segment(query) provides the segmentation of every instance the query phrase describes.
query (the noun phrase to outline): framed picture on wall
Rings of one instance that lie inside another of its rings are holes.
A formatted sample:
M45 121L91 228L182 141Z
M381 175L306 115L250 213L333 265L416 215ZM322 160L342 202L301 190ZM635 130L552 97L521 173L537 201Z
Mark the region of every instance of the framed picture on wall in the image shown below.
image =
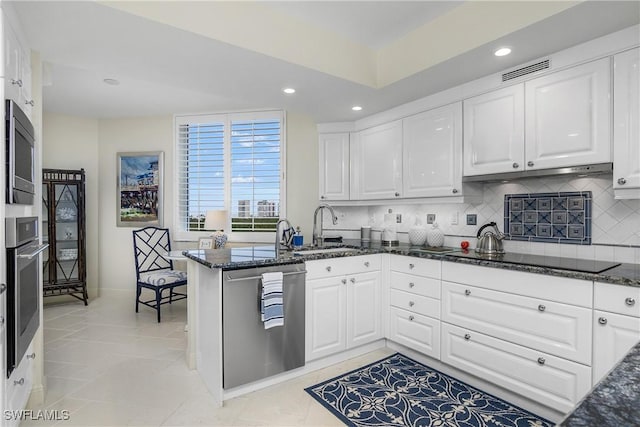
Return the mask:
M117 196L120 200L117 204L117 227L127 227L162 226L163 166L163 151L153 152L127 152L117 153Z

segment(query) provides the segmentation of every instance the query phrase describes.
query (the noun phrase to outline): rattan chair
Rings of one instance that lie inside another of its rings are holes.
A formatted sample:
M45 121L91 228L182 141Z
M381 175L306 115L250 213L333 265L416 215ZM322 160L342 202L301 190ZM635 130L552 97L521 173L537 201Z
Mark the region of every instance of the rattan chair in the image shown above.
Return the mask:
M161 322L161 305L187 298L186 293L175 292L175 287L187 285L187 272L173 269L173 262L165 257L171 249L169 230L150 226L142 229L133 231L133 239L136 273L136 314L140 304L153 308L157 311L157 321ZM150 289L155 292L155 298L145 301L141 300L142 288ZM170 290L168 295L162 295L164 290Z

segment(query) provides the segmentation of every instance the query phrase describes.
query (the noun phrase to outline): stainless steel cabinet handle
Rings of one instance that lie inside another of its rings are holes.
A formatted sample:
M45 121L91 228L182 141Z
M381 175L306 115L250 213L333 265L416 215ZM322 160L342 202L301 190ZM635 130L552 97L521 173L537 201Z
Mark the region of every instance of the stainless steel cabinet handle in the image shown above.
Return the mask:
M369 263L368 261L364 263L365 267L369 267L370 265L370 261Z
M24 385L24 381L25 382L24 378L20 378L20 380L14 380L14 386L17 385L22 385L20 386Z
M409 263L409 268L412 269L416 266L415 265L411 263L410 265Z
M410 282L409 285L410 288L412 288L416 285L412 282Z
M532 161L528 161L527 164L527 166L532 167L534 166L534 162Z
M467 290L464 291L465 295L468 296L471 294L471 291L467 289Z
M331 266L327 266L326 269L327 272L331 272L331 268L332 270Z
M23 85L23 83L21 79L11 79L11 83L12 85L16 85L20 87L24 86Z
M341 281L344 285L345 283L346 285L347 281L346 279L342 279Z
M515 169L519 168L519 164L516 162L515 161L512 165L513 168Z
M399 192L395 192L395 197L399 197L400 195L400 193Z
M617 182L619 185L623 185L626 184L626 179L624 178L619 178L617 181Z
M598 322L598 323L602 325L606 325L607 323L607 319L603 317L599 317Z
M0 316L0 325L4 325L5 321L5 320L4 316Z
M416 304L412 301L410 301L409 304L410 307L412 307Z
M350 281L351 283L355 283L356 281L356 279L355 278L351 278Z
M538 306L538 310L542 312L544 312L546 310L546 306L541 304Z
M4 293L7 287L6 284L2 283L1 285L0 283L0 294Z
M410 315L412 316L409 316L409 321L413 321L414 320L414 316Z
M34 100L29 100L31 101L25 101L26 106L27 105L34 106L35 104Z
M635 301L636 302L634 298L629 297L625 299L625 304L629 306L631 306L635 305Z
M31 354L26 355L26 358L29 359L35 359L36 355L36 353L34 352Z
M545 364L546 360L544 358L540 357L537 360L538 364L543 365Z
M452 193L454 194L458 193L458 189L454 189L456 188L452 189Z
M470 340L471 337L470 334L465 334L464 337L465 340Z

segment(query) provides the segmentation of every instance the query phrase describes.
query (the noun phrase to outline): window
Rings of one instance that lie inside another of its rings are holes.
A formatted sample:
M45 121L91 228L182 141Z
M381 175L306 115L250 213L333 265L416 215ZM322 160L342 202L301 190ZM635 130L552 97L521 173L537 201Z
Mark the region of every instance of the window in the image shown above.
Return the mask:
M176 232L184 237L190 232L204 231L204 219L208 210L227 210L230 215L230 230L226 230L236 240L260 240L254 233L273 232L283 210L284 180L282 168L284 155L283 112L270 112L185 116L176 116L176 173L177 177L176 196Z

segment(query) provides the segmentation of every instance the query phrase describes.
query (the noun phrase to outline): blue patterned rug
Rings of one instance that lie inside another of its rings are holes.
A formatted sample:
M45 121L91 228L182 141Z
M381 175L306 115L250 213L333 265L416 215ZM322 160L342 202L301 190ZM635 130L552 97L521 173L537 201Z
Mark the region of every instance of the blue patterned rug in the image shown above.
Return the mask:
M550 427L554 424L529 412L428 367L403 355L397 353L386 358L348 373L305 389L312 396L346 424L352 426L418 426L477 427L481 426L502 427Z

